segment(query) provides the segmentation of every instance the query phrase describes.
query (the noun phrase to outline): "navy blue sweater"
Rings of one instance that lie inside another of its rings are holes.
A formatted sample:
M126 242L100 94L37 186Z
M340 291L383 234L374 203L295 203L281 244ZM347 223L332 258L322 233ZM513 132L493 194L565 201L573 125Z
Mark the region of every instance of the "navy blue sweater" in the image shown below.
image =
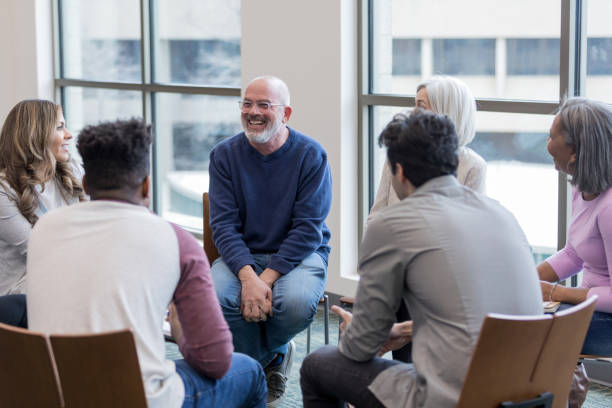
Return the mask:
M332 189L331 176L326 153L320 144L301 133L289 128L288 139L278 151L264 156L251 146L244 131L218 144L210 154L210 220L214 243L231 271L237 273L244 265L254 265L253 253L273 253L267 266L283 274L288 273L313 252L317 252L327 264L330 249L329 244L330 232L325 223L331 204Z

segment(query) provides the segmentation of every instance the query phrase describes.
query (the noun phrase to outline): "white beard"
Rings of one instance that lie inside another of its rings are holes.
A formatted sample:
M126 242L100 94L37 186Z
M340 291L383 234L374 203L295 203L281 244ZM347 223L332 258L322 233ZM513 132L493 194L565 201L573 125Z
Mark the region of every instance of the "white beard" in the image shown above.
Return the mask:
M246 135L251 142L258 144L264 144L268 142L273 136L279 132L283 125L282 118L276 116L274 122L268 123L266 127L263 131L259 132L255 132L248 130L247 124L244 120L242 123L243 129Z

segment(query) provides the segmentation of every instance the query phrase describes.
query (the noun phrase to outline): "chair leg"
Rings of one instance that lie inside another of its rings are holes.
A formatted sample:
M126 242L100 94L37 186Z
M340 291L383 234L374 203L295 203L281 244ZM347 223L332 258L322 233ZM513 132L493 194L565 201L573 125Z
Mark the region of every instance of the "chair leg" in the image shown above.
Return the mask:
M325 294L323 297L324 301L324 321L325 344L328 345L329 343L329 300L328 295Z

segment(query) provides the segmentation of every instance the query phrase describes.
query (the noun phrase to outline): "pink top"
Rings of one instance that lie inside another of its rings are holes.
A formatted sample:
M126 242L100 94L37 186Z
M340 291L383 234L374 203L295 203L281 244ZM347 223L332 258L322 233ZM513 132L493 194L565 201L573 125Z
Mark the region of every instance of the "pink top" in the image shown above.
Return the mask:
M552 267L561 281L583 270L584 272L581 287L589 289L587 297L597 294L599 298L595 310L612 313L612 296L611 271L610 266L612 262L612 188L601 194L593 200L585 201L579 191L574 188L572 206L572 217L566 246L561 250L546 260Z

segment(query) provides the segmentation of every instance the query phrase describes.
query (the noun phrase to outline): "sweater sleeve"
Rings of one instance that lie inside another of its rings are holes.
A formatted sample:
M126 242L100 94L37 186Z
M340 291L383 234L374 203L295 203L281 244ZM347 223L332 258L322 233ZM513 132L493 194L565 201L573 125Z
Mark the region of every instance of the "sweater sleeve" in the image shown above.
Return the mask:
M210 155L209 175L210 179L209 187L210 199L210 222L215 244L221 256L232 272L236 274L244 265L254 265L255 261L240 232L242 225L239 212L239 207L233 192L230 171L226 168L228 159L223 157L223 152L219 153L215 148Z
M598 295L599 298L596 305L596 310L608 313L612 313L612 223L610 222L612 215L612 206L607 206L598 214L596 224L600 234L607 261L607 268L609 277L607 286L595 287L591 287L586 296Z
M188 233L172 223L179 243L181 275L173 298L182 328L183 336L178 345L180 351L188 363L197 370L209 378L219 379L230 369L233 349L231 333L222 313L212 281L208 260L203 250L196 240Z
M553 269L559 280L563 280L579 272L582 268L583 262L581 258L577 255L575 250L568 240L565 247L545 260Z
M486 193L486 176L487 166L485 161L477 155L477 158L473 161L472 166L468 171L465 180L464 185L468 187L477 192L484 194Z
M392 173L391 175L390 165L388 160L386 160L383 166L381 177L375 200L373 205L370 211L370 215L374 214L381 210L389 205L390 199L392 194L396 194L394 193L391 183Z
M330 210L331 205L332 187L331 174L326 155L324 151L316 149L311 149L304 159L304 169L301 174L296 199L293 206L291 227L286 237L275 254L271 256L268 266L282 274L286 274L296 267L299 263L315 251L321 244L323 237L323 224Z
M11 194L5 191L0 183L0 229L1 239L9 245L14 248L20 247L19 255L25 255L27 251L27 242L31 227L18 210L16 202L11 199Z

